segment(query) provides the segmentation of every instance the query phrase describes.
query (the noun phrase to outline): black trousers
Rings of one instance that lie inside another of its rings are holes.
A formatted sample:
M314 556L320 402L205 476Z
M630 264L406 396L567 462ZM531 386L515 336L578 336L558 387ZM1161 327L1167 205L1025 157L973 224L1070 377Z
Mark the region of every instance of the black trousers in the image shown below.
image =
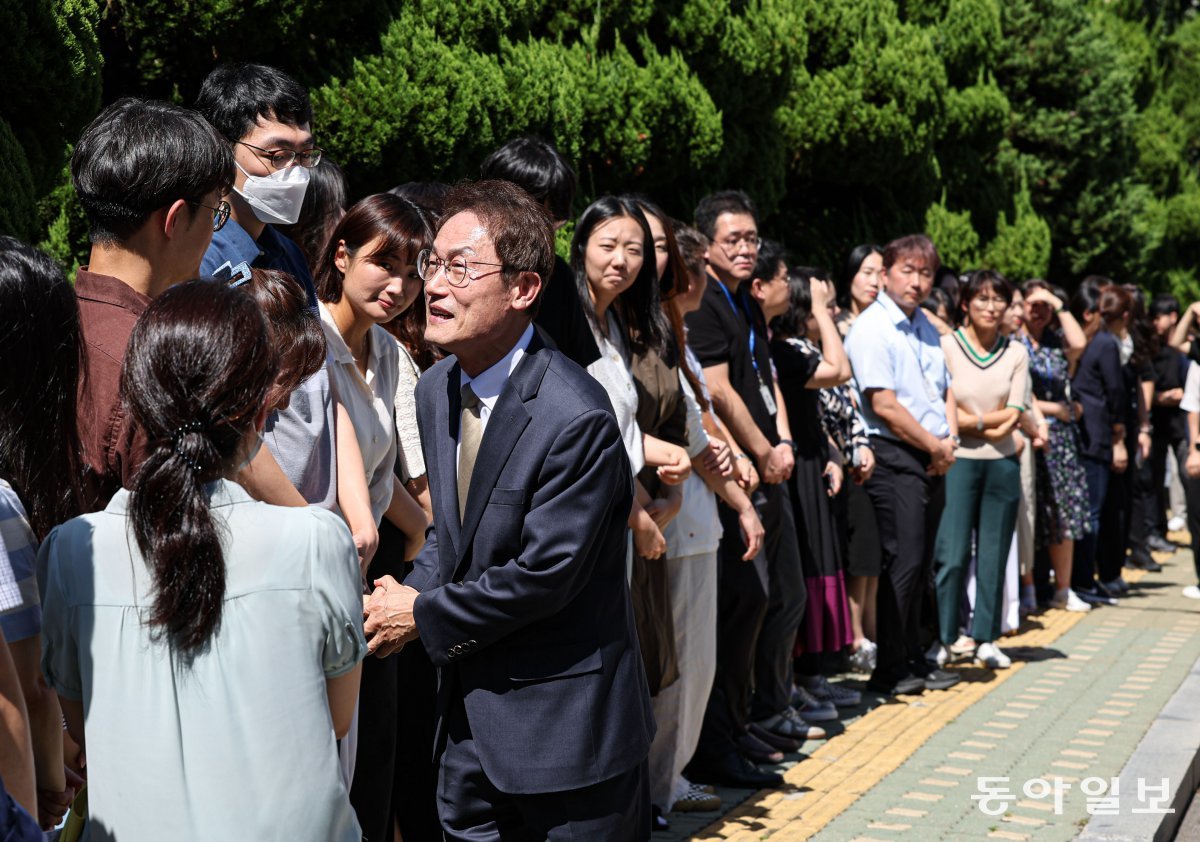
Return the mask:
M755 652L769 600L769 581L767 557L764 549L751 561L741 560L746 548L743 542L736 512L721 503L718 510L724 532L718 551L719 565L716 671L704 717L695 757L698 762L715 762L736 751L734 741L745 729L749 710Z
M908 662L921 657L920 635L923 598L929 586L933 546L944 502L943 478L927 476L928 455L907 445L881 437L871 437L876 459L875 471L865 487L875 509L882 553L882 566L877 595L877 663L875 675L885 681L894 681L909 671Z
M369 655L364 661L359 694L358 723L359 739L350 799L360 824L365 842L389 842L394 838L392 797L396 759L398 685L398 660L395 656L383 659ZM399 581L403 575L403 535L388 524L380 529L380 543L374 559L368 570L368 581L391 574Z
M1178 472L1187 497L1187 477L1184 465L1188 454L1189 444L1187 437L1177 438L1164 433L1154 432L1150 458L1142 467L1145 476L1142 480L1151 495L1141 510L1140 534L1144 539L1153 534L1166 535L1166 510L1168 506L1167 491L1164 486L1168 459L1175 459Z
M764 485L756 493L756 503L766 533L764 546L767 564L768 586L768 604L759 635L754 658L754 693L751 704L750 718L755 721L779 714L789 706L793 684L793 654L796 640L807 602L807 589L803 572L797 535L797 521L787 483Z
M528 842L551 840L637 842L650 839L651 819L648 766L646 759L634 768L611 779L580 789L541 794L519 795L499 792L483 771L461 695L457 694L447 712L438 788L438 809L446 840L498 840Z
M438 765L434 757L437 683L436 669L420 641L413 641L394 656L397 668L396 744L392 809L404 840L437 840L442 837L437 810ZM405 565L406 571L411 572L412 565Z

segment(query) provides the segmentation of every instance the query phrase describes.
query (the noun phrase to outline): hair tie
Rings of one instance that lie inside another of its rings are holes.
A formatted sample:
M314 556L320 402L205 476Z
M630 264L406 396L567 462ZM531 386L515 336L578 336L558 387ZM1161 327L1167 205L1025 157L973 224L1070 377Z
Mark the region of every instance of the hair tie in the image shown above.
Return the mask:
M198 432L203 429L203 425L197 421L193 421L182 425L173 432L171 438L173 451L177 455L194 471L201 471L201 464L183 452L181 448L182 438L185 435L192 432Z

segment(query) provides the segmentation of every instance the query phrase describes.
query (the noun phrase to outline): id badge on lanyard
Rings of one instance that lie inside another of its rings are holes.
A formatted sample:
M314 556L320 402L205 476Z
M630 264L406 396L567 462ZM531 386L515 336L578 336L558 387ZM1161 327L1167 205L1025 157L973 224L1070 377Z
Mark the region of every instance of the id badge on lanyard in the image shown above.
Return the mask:
M749 349L750 357L759 385L759 392L768 413L773 416L777 414L778 408L774 398L773 391L766 384L762 374L759 370L756 354L756 338L753 322L748 313L745 313L747 324L749 328ZM718 279L717 283L727 300L736 315L740 318L742 314L728 289Z
M770 390L759 376L759 388L760 394L769 414L773 415L777 414L777 408L771 388Z

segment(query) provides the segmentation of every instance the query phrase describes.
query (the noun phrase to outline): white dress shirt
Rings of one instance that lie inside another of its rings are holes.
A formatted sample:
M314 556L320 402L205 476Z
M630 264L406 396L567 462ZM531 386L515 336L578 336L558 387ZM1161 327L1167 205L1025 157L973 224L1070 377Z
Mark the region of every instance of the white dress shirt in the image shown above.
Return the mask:
M498 399L512 373L523 358L533 336L533 326L531 322L514 346L504 357L477 376L473 378L460 368L460 388L469 383L480 402L481 435L485 432L488 421ZM455 464L457 466L461 448L461 425L460 428Z

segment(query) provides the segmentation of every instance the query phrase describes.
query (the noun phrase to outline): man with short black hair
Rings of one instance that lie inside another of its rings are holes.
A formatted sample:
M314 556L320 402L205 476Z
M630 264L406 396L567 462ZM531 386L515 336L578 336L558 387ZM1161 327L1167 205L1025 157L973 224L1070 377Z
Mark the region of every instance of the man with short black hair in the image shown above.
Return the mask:
M519 186L546 209L556 230L573 217L571 211L576 189L576 174L569 164L554 146L541 138L526 135L511 140L487 156L481 167L481 178L509 181ZM556 255L553 274L546 283L539 312L535 315L535 322L564 354L584 368L600 358L600 353L593 335L570 266Z
M309 170L319 162L323 150L315 146L311 128L312 106L306 89L282 71L265 65L228 63L217 67L207 75L194 106L231 145L236 173L229 201L232 208L230 223L214 238L201 266L205 274L212 274L225 263L286 271L305 285L311 307L316 311L316 294L311 273L300 248L272 226L294 224L299 217L309 180Z
M763 482L751 495L766 532L763 552L749 563L742 560L746 550L735 512L723 505L719 510L724 530L719 549L718 634L717 672L697 752L688 771L689 777L705 783L755 787L780 785L780 775L757 768L747 757L768 756L777 749L796 751L811 729L792 706L792 650L807 598L790 498L784 485L794 466L790 429L772 367L763 312L748 290L755 273L759 241L756 208L743 191L722 191L702 198L695 212L697 228L711 241L707 257L709 281L698 310L688 315L689 344L703 367L715 410L742 450L753 458Z
M86 375L80 383L80 433L85 455L85 511L101 510L121 487L130 487L145 455L146 438L128 416L119 395L120 371L133 324L154 298L174 284L194 278L213 234L226 222L231 208L221 199L233 180L234 165L228 146L198 113L166 103L126 98L111 104L83 131L71 160L72 183L89 222L92 246L88 264L79 269L75 284L87 357Z

